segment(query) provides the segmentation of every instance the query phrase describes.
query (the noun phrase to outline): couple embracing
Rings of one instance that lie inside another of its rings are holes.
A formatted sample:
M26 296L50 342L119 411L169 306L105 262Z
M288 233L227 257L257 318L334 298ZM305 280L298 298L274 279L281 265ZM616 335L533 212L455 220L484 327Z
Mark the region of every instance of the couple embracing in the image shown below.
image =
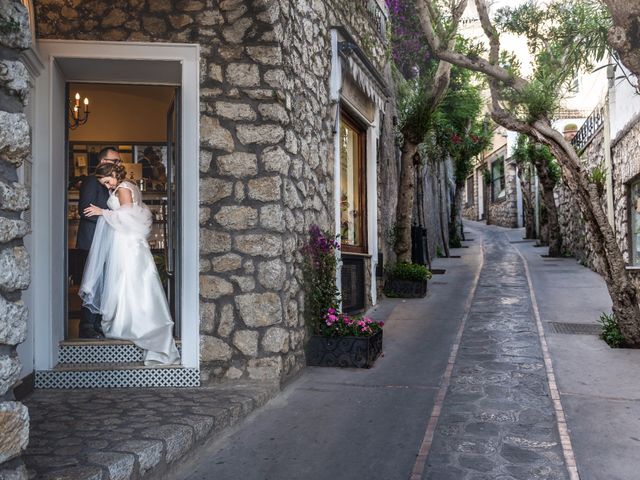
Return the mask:
M173 337L173 324L167 300L147 240L152 224L152 213L142 201L141 193L136 185L126 180L126 171L121 165L119 153L115 147L105 147L98 155L99 163L94 175L86 177L81 186L79 206L81 217L76 247L84 254L85 266L79 294L83 301L80 326L80 336L84 338L100 338L105 337L131 341L144 350L144 365L179 364L180 358Z

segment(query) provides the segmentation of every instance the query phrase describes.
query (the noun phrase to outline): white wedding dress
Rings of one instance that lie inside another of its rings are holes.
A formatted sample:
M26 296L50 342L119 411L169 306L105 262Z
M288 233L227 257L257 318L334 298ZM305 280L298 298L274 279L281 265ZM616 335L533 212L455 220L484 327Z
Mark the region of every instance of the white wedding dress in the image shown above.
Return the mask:
M180 363L180 358L173 336L173 323L168 304L147 239L152 225L152 217L148 207L142 202L140 190L132 183L126 181L119 184L111 194L107 204L109 208L98 220L93 241L86 265L79 293L84 305L94 312L102 315L102 327L106 337L131 341L145 351L144 360L145 365ZM122 187L131 191L133 203L121 206L115 192Z

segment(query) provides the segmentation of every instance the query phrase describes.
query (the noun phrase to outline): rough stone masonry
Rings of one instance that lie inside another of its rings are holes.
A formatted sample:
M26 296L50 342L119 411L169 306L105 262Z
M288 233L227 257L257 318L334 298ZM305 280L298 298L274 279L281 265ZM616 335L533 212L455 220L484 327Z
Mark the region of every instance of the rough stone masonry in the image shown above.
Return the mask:
M333 226L333 143L335 111L328 94L331 56L330 27L340 25L350 31L378 69L390 79L386 53L386 38L376 29L370 12L359 2L293 0L130 0L75 2L67 0L49 0L36 3L37 37L44 39L197 43L200 47L200 294L201 374L203 382L243 379L260 380L284 380L304 366L304 299L299 249L307 237L308 225L316 223L326 230ZM380 197L395 198L397 168L393 157L392 115L386 115L378 178ZM393 201L379 202L381 220L392 218ZM384 252L387 234L381 234L380 247Z
M19 54L31 45L27 10L18 1L0 2L0 478L22 479L28 475L20 457L28 442L29 418L27 408L21 403L14 400L12 387L19 379L21 368L15 347L26 339L27 311L21 300L21 291L29 285L29 257L21 239L29 232L29 225L23 218L23 214L29 207L29 194L24 186L18 182L17 170L30 155L30 133L28 123L23 111L28 93L28 74Z

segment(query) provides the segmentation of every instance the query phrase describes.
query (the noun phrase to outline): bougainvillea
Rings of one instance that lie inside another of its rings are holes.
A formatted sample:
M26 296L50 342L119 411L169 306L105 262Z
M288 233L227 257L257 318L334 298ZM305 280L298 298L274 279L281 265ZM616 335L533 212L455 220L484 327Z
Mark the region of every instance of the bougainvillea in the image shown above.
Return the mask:
M336 271L337 263L336 250L340 249L339 243L321 230L317 225L310 225L309 230L309 239L300 251L305 257L304 273L306 300L306 312L308 323L313 333L319 334L324 325L324 317L328 309L338 309L340 294L336 287Z
M326 337L352 336L361 337L366 337L374 335L382 329L384 322L380 321L375 321L365 316L359 317L352 317L346 314L338 312L335 308L329 308L324 317L323 322L319 325L320 329L319 333Z
M396 65L406 78L412 78L425 69L427 64L431 58L426 39L422 31L414 2L405 0L385 0L390 14L391 24L392 46L392 57Z

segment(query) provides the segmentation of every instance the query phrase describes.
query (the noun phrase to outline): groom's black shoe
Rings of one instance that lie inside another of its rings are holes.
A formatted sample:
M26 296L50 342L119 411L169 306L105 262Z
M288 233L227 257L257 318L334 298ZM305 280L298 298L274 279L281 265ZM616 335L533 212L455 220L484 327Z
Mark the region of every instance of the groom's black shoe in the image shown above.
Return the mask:
M100 339L104 338L104 334L102 332L98 332L95 328L91 327L85 327L87 328L82 328L79 333L80 338L91 339Z

